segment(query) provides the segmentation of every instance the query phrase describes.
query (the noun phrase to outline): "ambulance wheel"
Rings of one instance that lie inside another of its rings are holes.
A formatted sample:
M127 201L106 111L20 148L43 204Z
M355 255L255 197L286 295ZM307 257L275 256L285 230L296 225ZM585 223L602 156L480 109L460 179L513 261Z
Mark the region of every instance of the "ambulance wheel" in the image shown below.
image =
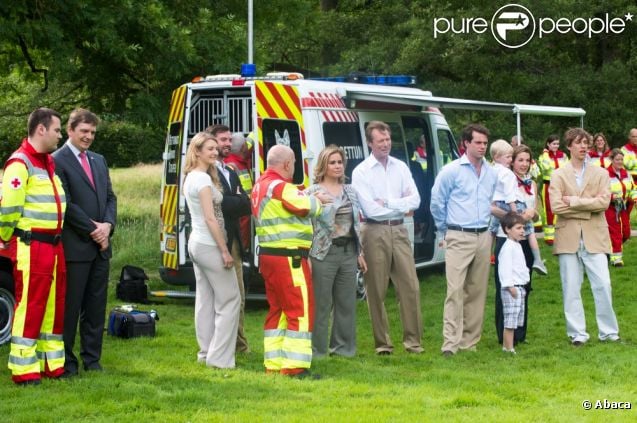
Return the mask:
M0 345L7 343L11 337L11 333L12 323L14 316L15 299L13 293L13 282L11 276L5 272L0 271Z
M366 287L364 282L363 273L359 270L358 272L357 270L357 275L356 279L357 287L356 292L357 300L362 301L366 301L367 296L366 293Z

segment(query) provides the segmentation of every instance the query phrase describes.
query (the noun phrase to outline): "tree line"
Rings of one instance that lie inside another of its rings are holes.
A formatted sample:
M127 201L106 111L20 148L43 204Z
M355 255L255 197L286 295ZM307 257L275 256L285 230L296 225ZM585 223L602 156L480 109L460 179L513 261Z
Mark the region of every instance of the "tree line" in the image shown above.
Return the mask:
M254 3L255 62L259 71L300 71L307 76L334 76L357 72L369 74L407 74L417 76L419 86L441 96L504 102L582 107L586 110L585 127L591 132L604 131L613 146L624 144L628 129L637 125L633 105L637 96L637 17L627 21L624 15L637 15L637 5L627 0L609 0L598 2L536 0L518 2L536 15L570 19L611 16L625 19L625 30L618 35L611 32L587 36L572 31L533 38L526 46L514 50L502 46L489 34L448 33L434 38L434 18L454 18L456 23L481 16L488 20L503 3L425 0L272 0ZM25 1L0 3L0 159L4 160L25 134L27 114L37 106L47 105L65 114L77 106L90 108L104 119L96 141L96 149L109 155L109 162L122 167L138 161L160 161L171 90L198 75L237 73L241 64L247 61L247 2L175 0L128 1L69 0L62 2ZM445 112L456 131L469 121L484 121L496 137L509 138L515 131L515 117L501 114L461 111ZM579 124L575 119L524 117L522 133L537 153L546 136Z

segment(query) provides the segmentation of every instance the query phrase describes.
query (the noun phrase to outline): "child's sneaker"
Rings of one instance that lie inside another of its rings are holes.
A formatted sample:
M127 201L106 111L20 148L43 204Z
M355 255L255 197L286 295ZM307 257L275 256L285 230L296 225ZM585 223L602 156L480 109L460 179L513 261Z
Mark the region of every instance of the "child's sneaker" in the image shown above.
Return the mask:
M533 262L532 269L542 275L547 275L548 271L543 261L541 260L537 260Z
M516 355L516 352L514 348L508 349L507 349L503 347L502 350L503 352L513 354L511 355Z

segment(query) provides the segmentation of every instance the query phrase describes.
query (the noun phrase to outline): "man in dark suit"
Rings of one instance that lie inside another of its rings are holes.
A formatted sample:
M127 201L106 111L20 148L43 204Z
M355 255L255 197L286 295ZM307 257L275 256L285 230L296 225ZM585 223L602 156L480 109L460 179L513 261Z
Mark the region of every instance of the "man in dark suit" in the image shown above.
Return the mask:
M65 377L73 376L78 374L78 360L73 351L78 323L80 327L80 354L85 370L103 370L100 363L105 316L109 270L109 261L112 255L110 239L115 227L117 199L112 189L107 163L104 157L88 150L94 139L99 119L96 115L86 109L75 109L68 118L67 131L69 138L65 145L53 154L56 165L56 171L62 182L66 194L67 208L62 238L66 254L67 284L64 327L65 363Z
M241 298L240 318L237 337L236 352L249 352L249 347L244 332L245 289L243 280L242 261L243 246L241 244L239 217L251 214L251 208L250 199L243 189L238 176L234 170L224 164L223 160L231 154L232 135L229 127L222 125L212 125L205 130L210 133L216 138L219 155L217 162L217 169L219 173L219 179L223 186L223 196L222 209L228 241L228 248L233 257Z

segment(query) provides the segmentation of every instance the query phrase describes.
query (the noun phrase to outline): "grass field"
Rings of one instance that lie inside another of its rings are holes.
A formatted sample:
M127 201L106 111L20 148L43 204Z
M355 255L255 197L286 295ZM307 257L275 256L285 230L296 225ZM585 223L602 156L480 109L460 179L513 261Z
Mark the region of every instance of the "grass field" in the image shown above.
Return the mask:
M493 322L493 278L490 283L483 338L476 352L463 352L447 360L440 355L442 313L446 281L440 268L420 272L425 352L420 355L407 354L401 347L401 329L393 290L387 301L396 353L388 357L375 357L366 305L358 303L358 355L353 359L329 358L314 361L313 370L324 377L318 381L299 381L264 374L262 363L262 325L265 312L264 304L251 304L246 316L246 330L253 352L237 357L237 370L215 371L197 363L191 300L164 300L151 306L160 313L156 338L127 340L105 337L102 373L83 373L77 378L62 381L46 380L39 387L14 387L6 366L8 345L0 347L0 417L5 422L66 421L117 421L192 422L227 421L535 421L637 421L636 410L595 409L596 401L627 401L637 408L636 323L637 240L627 243L625 268L611 269L615 309L620 324L622 343L608 344L597 341L593 301L587 282L583 290L591 342L580 348L572 347L566 339L558 267L548 249L543 249L550 275L536 278L530 301L528 344L519 346L517 357L505 356L497 343ZM115 284L123 264L143 266L151 277L151 289L170 288L159 281L156 270L160 261L158 227L160 167L143 166L111 172L119 205L119 221L115 236L108 309L121 303L115 299ZM591 401L594 409L585 411L582 402Z

